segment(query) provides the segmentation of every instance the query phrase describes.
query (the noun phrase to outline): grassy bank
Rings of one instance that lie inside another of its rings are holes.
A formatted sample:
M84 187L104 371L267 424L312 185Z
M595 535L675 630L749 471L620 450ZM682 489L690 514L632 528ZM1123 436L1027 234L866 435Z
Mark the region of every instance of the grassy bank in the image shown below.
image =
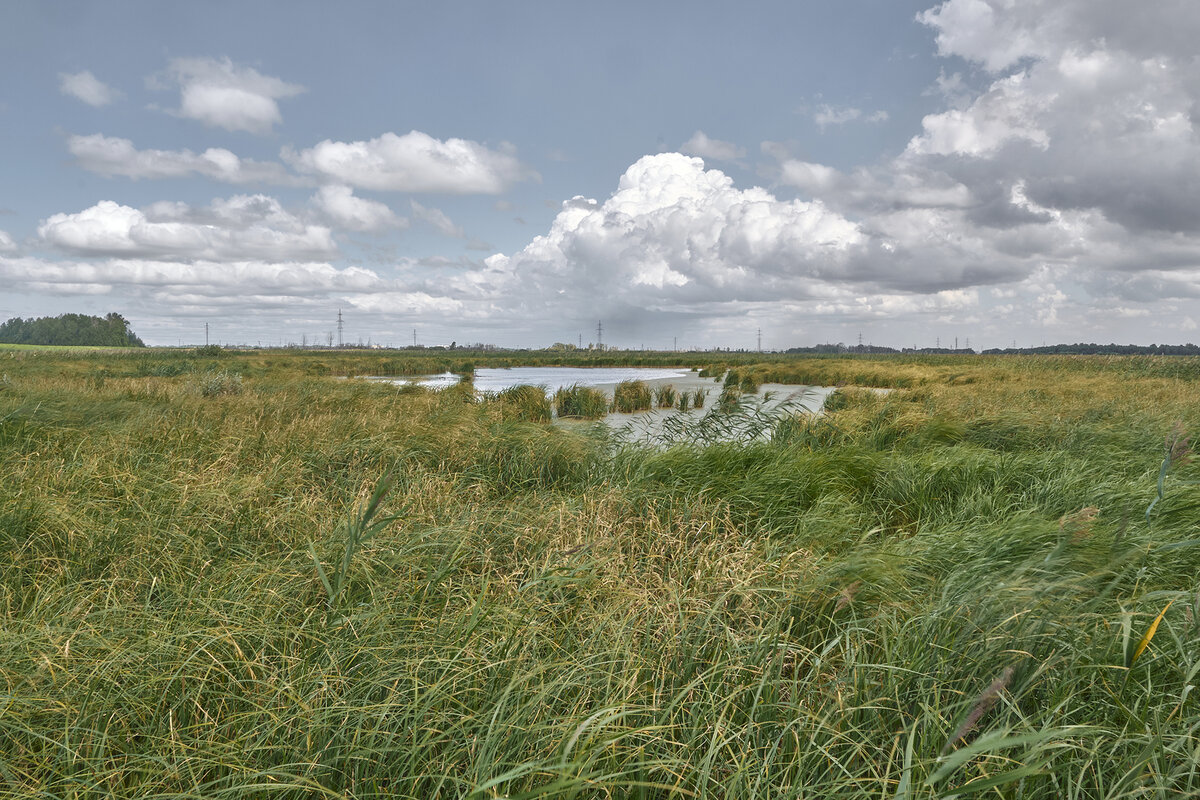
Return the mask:
M1188 359L1029 358L811 359L742 364L740 380L844 384L825 417L785 420L770 441L642 450L536 421L512 398L477 399L466 389L432 393L334 376L420 373L491 364L486 356L159 352L125 354L14 351L0 356L0 794L58 797L967 797L1172 797L1200 791L1200 710L1192 689L1200 672L1200 499L1185 433L1200 424L1200 369ZM894 388L885 396L852 385Z

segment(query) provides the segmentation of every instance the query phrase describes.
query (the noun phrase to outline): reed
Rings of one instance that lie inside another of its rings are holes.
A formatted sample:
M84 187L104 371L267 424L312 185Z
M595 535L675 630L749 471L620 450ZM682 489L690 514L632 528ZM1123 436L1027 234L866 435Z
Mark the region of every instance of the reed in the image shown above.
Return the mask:
M608 399L601 390L576 384L558 389L555 393L553 403L557 416L561 418L600 419L608 413L609 405Z
M655 405L660 408L671 408L675 406L678 393L673 384L664 384L657 387L654 392L655 398Z
M496 393L494 400L498 404L504 419L528 422L550 422L552 418L552 406L543 386L517 385Z
M648 385L641 381L624 381L617 384L614 390L613 408L620 413L632 413L644 410L649 410L653 404L653 395Z

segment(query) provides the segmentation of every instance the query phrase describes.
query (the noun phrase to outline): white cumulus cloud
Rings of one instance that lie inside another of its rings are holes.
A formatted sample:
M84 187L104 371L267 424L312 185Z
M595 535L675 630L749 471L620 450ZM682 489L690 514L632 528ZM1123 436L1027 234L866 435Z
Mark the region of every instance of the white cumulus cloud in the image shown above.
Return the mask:
M17 246L11 235L6 232L7 231L0 230L0 253L13 253L17 251Z
M401 136L390 132L371 140L348 142L325 140L310 148L297 151L291 148L283 148L282 157L296 169L326 181L368 190L466 194L498 194L519 181L538 178L537 174L522 164L508 145L493 150L477 142L455 138L442 141L415 130Z
M85 256L118 257L172 261L222 261L259 260L269 262L321 259L336 255L337 249L328 227L306 224L282 208L276 199L260 195L241 195L215 201L207 208L194 208L181 203L161 202L141 210L106 200L75 214L59 213L48 218L39 225L38 234L42 241L68 253Z
M151 87L178 86L180 93L180 106L174 113L182 117L199 121L206 125L232 131L244 131L257 134L267 134L283 120L277 101L305 92L304 87L262 74L253 68L236 65L228 58L178 58L171 61L164 75L151 80Z
M784 201L757 187L739 191L722 171L705 169L703 161L672 152L641 158L621 177L617 191L603 203L579 197L565 203L548 232L511 256L498 255L486 258L487 269L472 277L490 292L508 283L519 284L524 292L542 292L547 302L558 303L568 296L584 306L624 304L665 309L700 302L727 302L805 293L802 285L836 271L865 238L855 224L817 202Z
M409 221L397 215L384 203L355 196L352 189L346 186L328 185L320 188L310 201L314 207L337 227L362 232L371 232L408 227Z
M119 93L99 80L88 69L77 73L60 73L60 91L64 94L71 96L93 107L102 107L111 103L118 97Z

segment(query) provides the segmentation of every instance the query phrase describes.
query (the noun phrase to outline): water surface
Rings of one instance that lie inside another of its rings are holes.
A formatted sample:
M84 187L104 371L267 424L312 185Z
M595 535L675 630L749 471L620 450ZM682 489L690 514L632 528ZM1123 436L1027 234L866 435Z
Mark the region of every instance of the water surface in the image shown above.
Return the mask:
M687 378L696 374L685 368L605 367L590 368L570 367L515 367L511 368L480 368L475 371L474 382L476 390L482 392L498 392L516 385L534 385L544 387L549 395L561 388L569 387L576 384L609 389L613 385L628 380L656 381ZM440 375L395 379L395 383L416 383L432 389L440 389L455 385L461 378L451 372Z

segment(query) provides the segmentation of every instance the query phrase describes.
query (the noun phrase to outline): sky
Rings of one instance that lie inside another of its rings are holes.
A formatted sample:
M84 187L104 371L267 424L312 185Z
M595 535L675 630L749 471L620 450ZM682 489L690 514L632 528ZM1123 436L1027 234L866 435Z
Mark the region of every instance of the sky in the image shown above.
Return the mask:
M606 345L635 348L783 348L829 343L988 348L1065 342L1180 343L1199 341L1200 307L1200 5L1190 0L789 0L785 2L310 2L7 2L0 4L0 318L120 312L148 345L204 343L247 344L336 343L339 312L346 343L543 347L558 342Z

